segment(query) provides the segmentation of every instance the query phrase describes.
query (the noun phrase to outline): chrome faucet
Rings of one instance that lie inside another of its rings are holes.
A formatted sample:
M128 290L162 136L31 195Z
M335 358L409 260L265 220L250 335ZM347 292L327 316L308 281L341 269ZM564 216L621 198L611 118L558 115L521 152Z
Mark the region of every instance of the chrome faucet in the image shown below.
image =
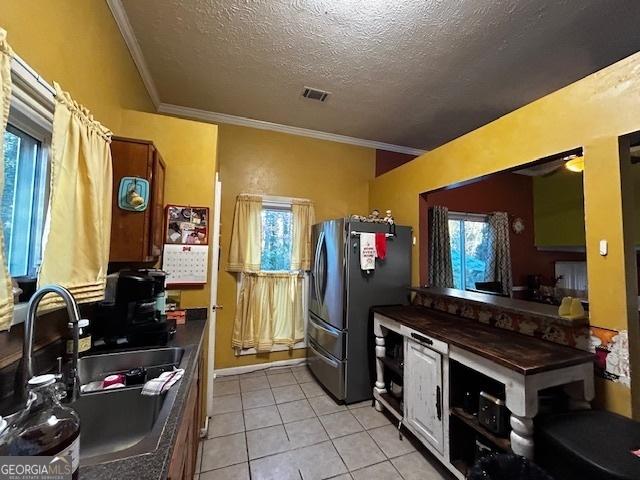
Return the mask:
M73 355L70 367L66 371L66 377L64 381L67 392L66 402L72 402L78 398L80 391L78 375L79 341L79 328L78 323L80 319L79 306L69 290L59 285L47 285L37 290L29 300L24 328L23 354L19 379L19 386L20 390L15 393L27 398L26 389L28 380L34 376L33 367L33 358L34 326L38 307L43 297L51 292L60 296L65 303L69 318L69 322L73 328Z

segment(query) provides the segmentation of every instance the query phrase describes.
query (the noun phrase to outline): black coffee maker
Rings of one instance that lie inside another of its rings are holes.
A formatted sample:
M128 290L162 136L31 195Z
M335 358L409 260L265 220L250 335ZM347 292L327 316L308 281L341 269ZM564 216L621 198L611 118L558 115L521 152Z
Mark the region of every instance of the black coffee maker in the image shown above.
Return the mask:
M165 315L157 309L157 293L160 287L158 275L151 275L145 270L124 270L108 276L105 300L97 305L97 320L94 324L94 336L101 340L109 347L156 346L166 345L169 338L169 330Z

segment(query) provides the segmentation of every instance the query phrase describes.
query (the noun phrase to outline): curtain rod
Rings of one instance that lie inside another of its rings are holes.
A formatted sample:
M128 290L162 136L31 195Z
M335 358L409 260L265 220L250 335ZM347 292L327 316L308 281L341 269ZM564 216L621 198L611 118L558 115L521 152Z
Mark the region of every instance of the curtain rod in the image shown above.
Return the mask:
M486 217L490 215L490 213L476 213L466 212L452 211L448 211L449 215L453 215L469 217Z
M305 198L292 197L276 196L257 194L245 192L243 192L238 195L251 195L261 197L265 201L271 203L281 203L285 204L287 203L291 203L291 201L310 201L309 199Z
M12 70L13 73L20 77L25 77L25 73L34 78L38 84L40 86L55 98L56 92L53 86L51 85L42 77L31 67L18 55L14 52L12 57L13 61Z

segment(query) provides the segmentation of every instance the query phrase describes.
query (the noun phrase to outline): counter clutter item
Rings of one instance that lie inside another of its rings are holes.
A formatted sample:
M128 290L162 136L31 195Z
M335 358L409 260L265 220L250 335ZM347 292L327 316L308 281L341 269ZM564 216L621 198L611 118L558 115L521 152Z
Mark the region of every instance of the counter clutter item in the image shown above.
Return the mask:
M581 319L585 317L585 311L580 300L580 299L568 296L563 298L561 304L558 308L558 314L559 316L571 319Z
M150 380L145 383L141 393L143 395L150 396L159 395L167 391L177 382L181 379L184 374L184 369L175 369L172 371L163 373L157 378Z

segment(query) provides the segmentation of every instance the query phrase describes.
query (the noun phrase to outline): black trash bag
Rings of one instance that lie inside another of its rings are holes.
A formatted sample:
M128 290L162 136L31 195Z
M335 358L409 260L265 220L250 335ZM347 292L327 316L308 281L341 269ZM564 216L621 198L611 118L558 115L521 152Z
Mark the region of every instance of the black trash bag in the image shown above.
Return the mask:
M513 454L497 454L483 457L476 462L469 472L468 476L468 480L552 480L554 479L536 465L530 462L524 457Z

